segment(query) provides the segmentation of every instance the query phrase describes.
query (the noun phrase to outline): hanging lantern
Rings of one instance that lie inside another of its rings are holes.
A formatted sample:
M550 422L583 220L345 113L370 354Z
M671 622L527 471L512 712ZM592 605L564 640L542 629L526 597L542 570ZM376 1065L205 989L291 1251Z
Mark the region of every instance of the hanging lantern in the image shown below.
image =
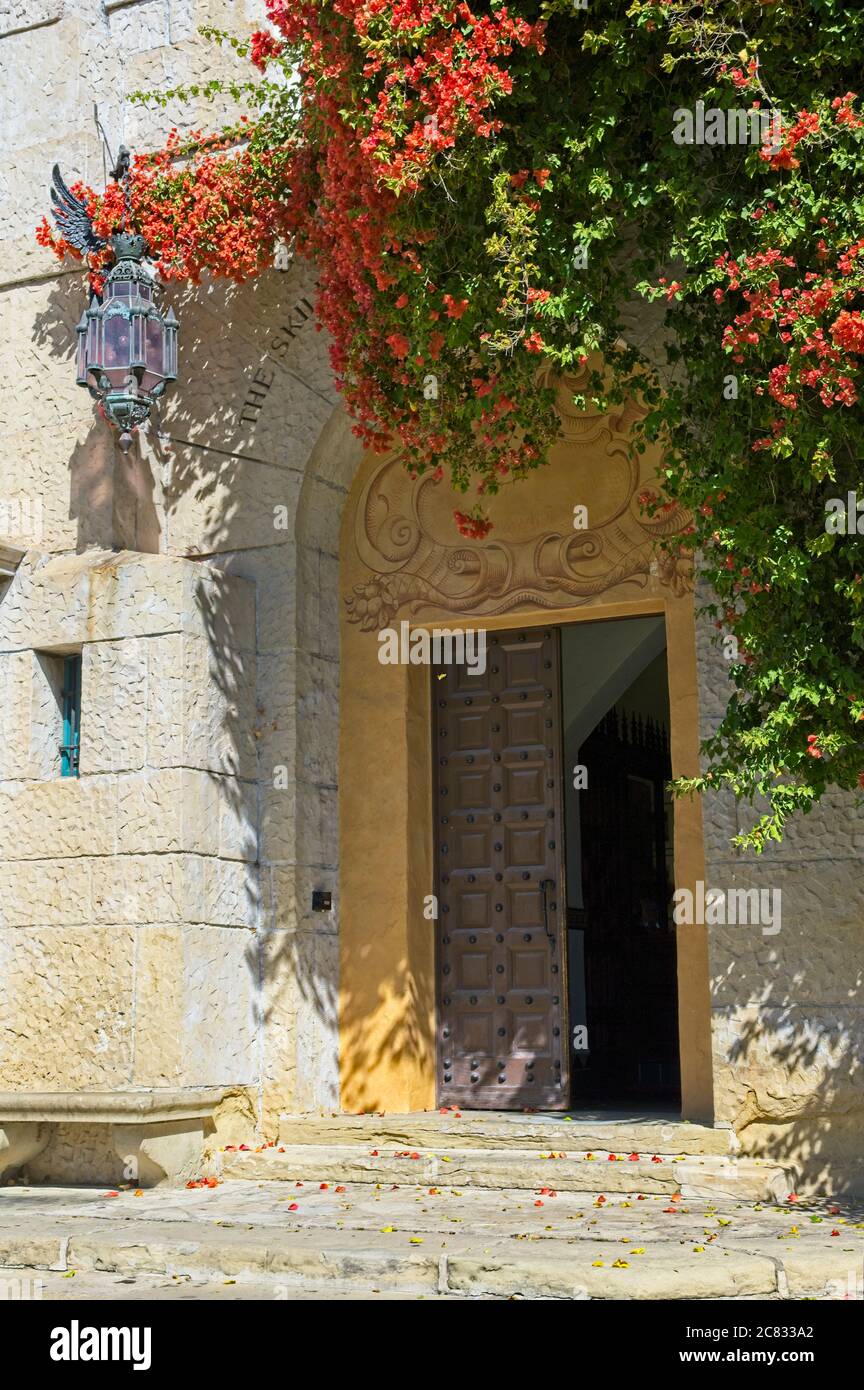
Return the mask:
M148 419L153 403L163 395L167 383L177 378L177 346L178 322L171 308L163 318L156 303L157 285L151 270L142 262L147 245L141 236L120 232L110 239L116 260L106 277L100 301L95 295L78 326L78 384L85 386L99 403L104 418L119 432L121 449L128 450L135 430Z
M77 383L90 391L106 421L119 432L119 444L125 453L130 447L134 431L148 419L152 407L164 393L167 383L177 378L178 322L171 308L164 317L157 304L159 287L153 271L145 262L148 247L142 236L124 231L109 237L115 260L105 278L101 294L94 294L77 327ZM95 235L87 209L68 189L54 166L52 197L55 218L64 238L85 254L102 250L107 242Z

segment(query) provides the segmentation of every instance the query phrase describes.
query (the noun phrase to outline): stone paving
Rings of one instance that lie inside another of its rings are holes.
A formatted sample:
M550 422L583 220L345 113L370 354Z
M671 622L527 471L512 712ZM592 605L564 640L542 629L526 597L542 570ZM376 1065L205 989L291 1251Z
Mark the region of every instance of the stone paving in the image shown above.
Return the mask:
M118 1190L6 1186L0 1189L0 1280L45 1280L44 1298L136 1299L479 1298L652 1299L864 1299L864 1209L839 1202L772 1204L638 1192L558 1192L550 1186L531 1190L336 1182L230 1180L194 1189Z

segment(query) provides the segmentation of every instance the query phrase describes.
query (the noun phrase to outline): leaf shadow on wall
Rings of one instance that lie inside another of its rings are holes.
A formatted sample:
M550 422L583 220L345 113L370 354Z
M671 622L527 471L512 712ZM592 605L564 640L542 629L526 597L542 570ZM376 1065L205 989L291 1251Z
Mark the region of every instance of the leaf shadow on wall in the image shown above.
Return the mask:
M186 684L186 720L194 735L182 766L203 771L218 785L223 844L219 859L202 865L210 878L206 926L247 931L243 956L249 977L226 997L184 964L189 1013L203 1007L204 1016L191 1023L189 1058L178 1084L203 1085L267 1084L285 1109L337 1105L336 1052L338 969L337 799L339 526L345 497L360 456L333 389L324 338L295 304L314 297L311 268L300 265L288 275L271 274L243 287L217 281L182 290L168 285L161 306L173 305L180 322L180 380L170 388L155 428L140 433L125 461L74 379L75 328L87 298L82 274L61 276L33 324L37 359L63 363L69 380L58 439L68 439L70 419L85 421L66 456L70 474L69 515L77 520L77 548L161 553L207 564L193 597L207 645L206 676L186 657L184 670L168 673ZM256 585L256 619L234 599L230 576ZM310 912L313 887L334 892L334 912L326 917ZM195 1031L219 1041L219 1059L199 1063ZM287 782L277 787L275 771L286 769Z
M746 854L711 864L712 886L758 891L763 908L760 922L711 927L711 984L715 1021L715 1080L719 1114L732 1122L744 1153L787 1166L791 1176L809 1192L864 1195L864 1167L860 1143L864 1114L864 973L859 950L862 895L853 835L844 836L861 813L846 794L834 791L808 816L793 820L781 845L771 845L757 861ZM724 810L717 816L735 832L756 819L760 808L738 807L724 794Z

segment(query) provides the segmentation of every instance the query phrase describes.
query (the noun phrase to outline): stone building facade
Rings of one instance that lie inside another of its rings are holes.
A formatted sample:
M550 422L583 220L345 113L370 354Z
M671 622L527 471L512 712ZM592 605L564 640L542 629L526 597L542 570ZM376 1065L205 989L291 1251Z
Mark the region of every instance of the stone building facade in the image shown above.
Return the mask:
M227 60L195 33L202 22L246 32L261 20L254 0L12 0L0 8L0 321L3 325L0 478L0 1169L33 1179L155 1180L200 1166L202 1143L279 1135L281 1117L300 1112L430 1109L436 1104L437 942L423 905L436 886L429 671L379 662L376 632L389 624L481 621L488 632L657 615L666 621L672 773L695 769L699 738L717 724L726 691L725 663L697 612L690 582L659 555L634 499L657 463L646 458L641 477L624 463L629 412L609 420L576 415L561 385L562 440L549 466L513 495L495 499L492 544L460 542L446 488L410 483L394 459L363 457L332 384L325 343L313 324L314 270L298 263L243 287L214 283L169 294L181 323L180 377L156 423L124 457L75 382L71 351L85 295L82 273L58 265L33 242L55 160L67 177L102 183L103 155L93 105L111 142L141 149L160 142L168 125L209 125L219 109L152 111L128 103L128 93L215 73ZM757 862L733 855L729 840L748 810L721 799L675 808L675 883L783 888L783 930L770 936L740 927L679 929L677 955L682 1115L734 1127L744 1151L788 1157L813 1189L861 1189L864 893L858 872L864 822L852 799L835 795ZM63 663L80 655L80 775L60 776ZM593 519L588 549L575 547L570 517L580 501Z

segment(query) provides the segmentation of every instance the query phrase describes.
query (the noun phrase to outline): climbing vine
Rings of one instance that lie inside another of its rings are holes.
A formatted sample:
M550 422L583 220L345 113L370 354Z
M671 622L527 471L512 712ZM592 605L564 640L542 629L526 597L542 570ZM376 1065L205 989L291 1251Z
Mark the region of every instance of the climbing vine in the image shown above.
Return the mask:
M636 392L646 408L632 447L663 446L658 494L643 495L645 509L688 516L675 544L694 555L732 677L734 695L706 750L706 772L678 785L685 793L728 785L739 798L763 798L755 823L738 841L759 851L795 809L808 809L829 786L864 787L864 558L855 509L864 376L864 124L855 88L864 46L864 12L836 0L486 0L472 4L447 0L266 0L269 28L244 39L206 30L248 65L238 78L137 99L234 95L244 113L217 136L172 134L164 150L135 160L131 217L154 251L163 277L196 280L205 272L244 280L272 264L278 241L289 239L318 266L318 321L329 333L333 369L360 436L373 449L399 443L409 470L447 476L466 499L455 520L463 533L481 541L491 528L487 499L543 463L558 428L544 367L582 371L587 397L604 410ZM79 187L103 235L121 224L122 198ZM62 255L69 250L45 222L37 235Z

